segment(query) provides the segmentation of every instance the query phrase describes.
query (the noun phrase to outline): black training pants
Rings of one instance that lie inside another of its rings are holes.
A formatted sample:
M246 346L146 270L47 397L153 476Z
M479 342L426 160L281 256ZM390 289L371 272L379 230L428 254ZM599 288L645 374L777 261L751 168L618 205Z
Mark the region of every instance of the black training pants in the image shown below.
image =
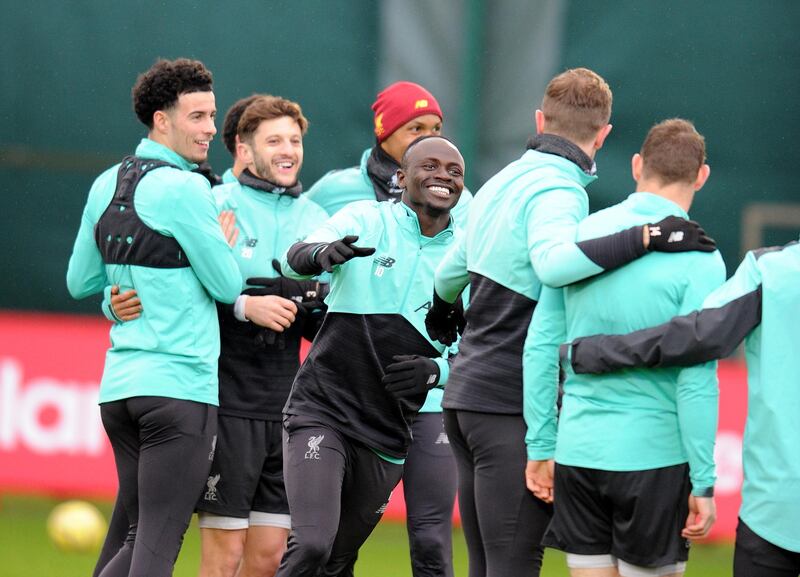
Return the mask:
M137 397L101 404L101 417L113 449L119 481L119 499L129 524L128 534L120 549L99 573L99 577L170 577L197 499L207 479L210 467L217 422L217 408L210 405L171 398L146 396Z
M284 476L292 524L288 547L275 577L331 577L349 573L359 550L381 518L393 489L399 481L404 466L387 462L369 448L342 435L338 431L296 415L288 415L284 423Z
M469 577L537 577L540 573L543 551L541 540L552 514L552 508L534 496L526 487L525 476L527 458L525 440L526 427L522 415L508 415L444 409L445 426L457 464L458 476L459 505L469 560Z
M452 558L452 518L457 486L456 465L448 439L444 431L442 413L419 413L415 418L412 427L413 440L404 466L403 479L404 497L407 510L407 526L413 577L453 577Z

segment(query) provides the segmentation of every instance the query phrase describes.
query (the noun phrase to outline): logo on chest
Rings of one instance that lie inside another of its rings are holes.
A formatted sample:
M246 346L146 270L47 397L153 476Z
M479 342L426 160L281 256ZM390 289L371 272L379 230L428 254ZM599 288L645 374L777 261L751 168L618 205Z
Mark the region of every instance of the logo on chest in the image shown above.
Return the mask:
M241 258L250 259L253 257L255 247L257 246L258 240L257 238L246 237L243 242L243 246L240 254Z
M382 277L387 269L392 268L396 261L393 257L387 256L378 256L373 261L376 266L374 273L374 275L378 277Z

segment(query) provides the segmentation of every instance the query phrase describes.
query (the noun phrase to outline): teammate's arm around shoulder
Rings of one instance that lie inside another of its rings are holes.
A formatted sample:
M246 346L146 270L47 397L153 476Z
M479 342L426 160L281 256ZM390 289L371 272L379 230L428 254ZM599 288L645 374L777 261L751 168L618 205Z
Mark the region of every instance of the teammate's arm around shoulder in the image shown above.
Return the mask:
M187 176L183 186L173 194L165 195L165 219L170 230L185 252L194 271L201 283L215 300L225 303L233 303L241 292L241 277L231 249L222 231L218 217L218 210L208 185L200 176L191 174Z
M531 263L538 277L543 284L554 287L560 287L603 272L603 268L595 263L580 250L575 241L579 222L588 215L588 198L583 190L573 184L566 184L559 188L553 188L534 195L528 202L522 215L527 236L527 246Z
M562 349L562 354L569 362L576 373L606 373L625 368L638 367L687 366L725 357L731 353L739 344L761 321L762 294L760 273L753 252L748 254L732 278L708 295L701 310L677 317L663 324L624 335L594 335L577 339Z

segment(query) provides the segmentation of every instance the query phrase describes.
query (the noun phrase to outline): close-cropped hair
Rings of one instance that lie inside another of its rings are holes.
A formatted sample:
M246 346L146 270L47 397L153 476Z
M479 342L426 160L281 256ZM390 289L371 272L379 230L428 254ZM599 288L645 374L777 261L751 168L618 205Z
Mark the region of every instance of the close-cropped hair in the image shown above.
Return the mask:
M678 182L691 183L697 179L699 169L706 162L706 150L704 137L698 133L693 124L685 119L673 118L659 123L652 127L648 133L641 149L640 154L643 160L642 171L642 177L648 179L655 178L665 185Z
M226 114L223 122L222 135L222 139L225 146L231 155L235 157L236 146L236 142L235 138L237 134L238 125L242 115L249 104L258 98L264 95L256 94L238 100L230 107Z
M403 170L407 170L408 166L408 156L410 151L421 142L433 138L444 140L450 143L458 152L458 148L453 141L444 136L435 134L427 134L419 137L412 141L407 147L401 158L400 166Z
M149 70L139 75L132 90L133 108L139 120L149 128L153 128L153 116L156 111L170 109L176 104L180 95L195 92L207 92L212 90L213 77L210 71L200 61L181 58L172 61L163 59L159 59Z
M277 96L263 95L255 99L247 106L238 123L237 132L240 140L251 142L254 135L262 122L284 117L290 117L297 123L301 130L301 134L305 134L309 124L302 112L301 106L297 103Z
M565 71L554 78L547 85L541 108L544 115L548 133L556 134L576 143L582 143L592 139L600 129L607 125L610 119L613 96L610 87L600 75L586 68L576 68Z

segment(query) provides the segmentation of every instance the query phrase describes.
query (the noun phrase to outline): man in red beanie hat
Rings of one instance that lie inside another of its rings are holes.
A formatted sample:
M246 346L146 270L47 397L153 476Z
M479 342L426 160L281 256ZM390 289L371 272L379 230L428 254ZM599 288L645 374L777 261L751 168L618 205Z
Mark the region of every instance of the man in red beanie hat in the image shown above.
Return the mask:
M412 426L413 439L404 467L403 482L413 577L452 577L452 515L457 485L456 466L443 425L441 410L442 389L432 389ZM314 184L306 195L332 215L352 202L369 200L399 202L403 189L398 186L396 174L408 146L422 135L440 135L442 125L442 112L436 99L428 90L412 82L401 81L392 84L379 93L373 105L376 145L362 153L360 166L331 171ZM457 229L466 226L467 208L473 197L465 187L458 202L450 212Z
M305 195L332 215L348 204L360 200L399 201L402 190L397 186L396 173L405 150L412 141L423 135L437 135L441 133L443 116L440 106L434 96L423 87L413 82L399 81L390 85L380 92L372 106L374 113L374 129L376 144L363 152L359 166L329 172L313 185ZM467 208L472 199L472 195L466 188L452 214L457 226L465 224Z

